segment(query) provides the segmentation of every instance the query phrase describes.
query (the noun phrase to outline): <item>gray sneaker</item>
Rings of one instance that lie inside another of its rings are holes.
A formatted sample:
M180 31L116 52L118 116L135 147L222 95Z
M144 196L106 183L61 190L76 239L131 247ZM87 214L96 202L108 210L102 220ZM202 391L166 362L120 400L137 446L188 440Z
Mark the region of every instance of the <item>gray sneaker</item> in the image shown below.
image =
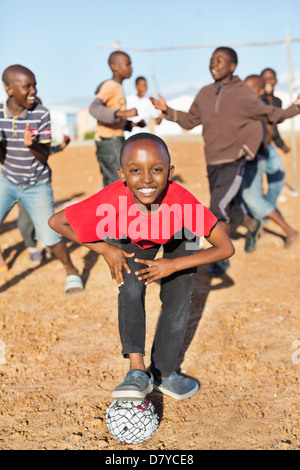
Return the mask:
M131 401L140 400L145 398L147 394L151 393L153 389L153 375L150 373L135 369L128 372L124 380L120 385L116 387L112 394L113 398L120 401Z
M248 230L245 240L245 250L248 254L249 253L253 252L256 248L256 247L261 230L263 226L261 222L260 221L256 221L258 222L257 229L254 231L252 231Z
M169 376L165 378L160 382L154 380L154 389L177 400L183 400L189 398L199 391L199 386L195 380L178 375L174 370Z

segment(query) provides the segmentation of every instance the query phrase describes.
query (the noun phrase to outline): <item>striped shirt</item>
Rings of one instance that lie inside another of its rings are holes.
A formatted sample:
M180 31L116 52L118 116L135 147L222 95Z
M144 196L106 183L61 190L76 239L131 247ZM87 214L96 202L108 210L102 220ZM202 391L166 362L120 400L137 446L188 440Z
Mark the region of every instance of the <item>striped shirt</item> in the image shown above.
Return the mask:
M50 115L49 111L41 105L37 104L30 110L25 110L18 116L13 116L8 108L6 103L0 103L0 138L6 151L5 161L2 165L2 174L11 182L18 185L35 185L38 181L46 184L51 182L51 171L47 163L43 164L31 154L30 150L24 143L24 133L27 122L29 123L31 132L35 135L35 142L42 144L51 143L51 128Z

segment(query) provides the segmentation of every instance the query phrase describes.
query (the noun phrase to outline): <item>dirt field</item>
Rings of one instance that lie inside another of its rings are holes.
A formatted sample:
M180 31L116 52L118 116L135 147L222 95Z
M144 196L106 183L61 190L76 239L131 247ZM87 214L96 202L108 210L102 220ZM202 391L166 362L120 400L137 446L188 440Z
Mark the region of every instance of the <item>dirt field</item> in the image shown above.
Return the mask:
M181 368L183 372L198 379L201 384L200 392L189 400L178 402L153 392L150 397L160 418L159 428L150 440L140 445L129 445L126 449L142 450L251 449L291 450L300 449L299 380L300 376L300 288L300 243L286 252L281 232L275 225L269 224L260 239L257 250L251 255L244 252L244 231L240 228L240 236L235 242L236 252L227 275L219 279L208 278L206 267L198 270L191 316L181 360ZM81 272L85 283L85 292L68 299L63 294L65 277L63 267L53 259L48 259L40 268L32 268L16 224L18 210L13 209L0 231L0 243L9 262L10 271L0 276L0 341L4 342L6 364L0 364L0 449L7 450L85 450L124 450L124 446L112 438L105 425L105 411L112 401L111 392L127 372L128 363L121 357L117 321L117 287L111 279L105 262L83 247L69 244L73 260ZM55 198L59 206L88 197L101 187L101 179L93 145L84 147L71 146L62 153L51 157ZM169 144L178 179L206 205L210 201L201 140L190 137L184 140L169 140ZM147 361L160 308L158 283L147 288ZM282 193L279 206L288 221L300 231L299 198L286 187ZM284 155L288 183L292 181L291 157ZM3 352L0 361L5 362Z

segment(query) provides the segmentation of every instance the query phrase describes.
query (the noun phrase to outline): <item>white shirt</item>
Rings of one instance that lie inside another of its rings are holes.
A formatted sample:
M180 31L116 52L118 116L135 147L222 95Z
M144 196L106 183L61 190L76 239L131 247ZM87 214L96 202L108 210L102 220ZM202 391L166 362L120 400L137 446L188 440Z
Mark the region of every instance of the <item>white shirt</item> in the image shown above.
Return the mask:
M137 126L133 127L131 132L125 131L124 134L126 139L132 135L137 133L144 132L151 132L149 125L150 121L160 116L160 111L155 108L148 97L144 96L145 97L140 98L135 94L126 96L126 109L136 108L139 115L129 119L133 122L138 122L143 119L147 123L146 127L141 128Z

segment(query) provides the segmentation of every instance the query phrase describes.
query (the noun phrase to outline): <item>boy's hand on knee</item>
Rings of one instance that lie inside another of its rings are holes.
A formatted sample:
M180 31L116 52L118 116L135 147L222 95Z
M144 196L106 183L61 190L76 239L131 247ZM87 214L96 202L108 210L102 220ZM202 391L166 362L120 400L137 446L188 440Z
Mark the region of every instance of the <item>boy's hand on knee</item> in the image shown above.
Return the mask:
M135 272L135 275L138 276L138 280L142 281L146 279L145 285L148 285L157 280L167 277L176 272L174 260L170 259L163 258L156 260L144 260L135 258L134 260L135 262L147 265L148 267L141 270Z
M105 250L103 256L110 269L111 273L112 279L116 281L119 287L124 284L123 271L123 267L128 274L132 273L127 262L127 258L132 258L136 253L128 253L121 249L113 245L109 245Z

